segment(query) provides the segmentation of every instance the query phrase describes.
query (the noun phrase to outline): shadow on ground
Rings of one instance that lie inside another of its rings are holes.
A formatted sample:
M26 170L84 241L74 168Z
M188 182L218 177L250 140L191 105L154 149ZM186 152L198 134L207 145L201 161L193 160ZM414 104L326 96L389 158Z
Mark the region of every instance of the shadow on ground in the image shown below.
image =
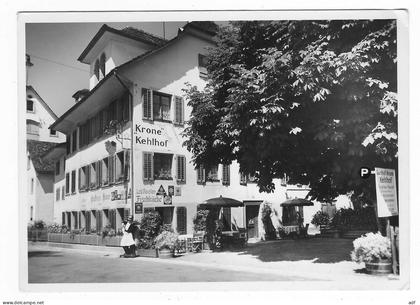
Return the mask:
M226 252L240 252L239 255L251 255L264 262L287 261L293 261L310 260L316 263L335 263L343 261L351 261L350 252L353 250L352 239L316 238L310 238L308 239L286 240L282 240L266 242L260 242L253 244L248 244L248 246L242 249L232 249L224 251Z
M63 255L58 251L29 251L28 253L28 257L62 257Z

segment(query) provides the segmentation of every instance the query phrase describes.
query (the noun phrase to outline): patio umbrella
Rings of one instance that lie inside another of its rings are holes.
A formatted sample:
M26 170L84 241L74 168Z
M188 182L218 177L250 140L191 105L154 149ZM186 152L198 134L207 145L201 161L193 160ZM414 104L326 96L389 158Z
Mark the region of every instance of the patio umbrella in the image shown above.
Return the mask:
M225 197L219 196L221 197L217 197L206 200L201 204L200 203L200 207L208 207L206 208L215 207L236 207L243 206L243 202L239 201L235 199Z
M306 199L300 198L293 198L295 199L291 199L284 201L286 202L281 203L280 206L313 206L314 204L314 203Z

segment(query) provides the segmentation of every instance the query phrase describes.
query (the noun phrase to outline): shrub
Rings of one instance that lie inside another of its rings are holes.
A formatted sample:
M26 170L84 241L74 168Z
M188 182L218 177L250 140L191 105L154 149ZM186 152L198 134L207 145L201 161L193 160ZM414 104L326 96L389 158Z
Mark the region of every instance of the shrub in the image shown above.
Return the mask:
M370 232L360 237L353 241L354 250L351 252L351 256L352 260L359 263L364 262L369 262L374 261L380 259L391 259L391 249L390 240L386 237L382 236L379 232L375 233Z
M330 220L331 221L329 216L327 213L320 211L319 211L315 213L311 221L311 223L317 226L326 225L330 224Z
M350 229L359 230L369 230L376 231L377 229L376 215L373 207L366 207L364 208L355 209L347 208L342 208L337 211L333 218L331 222L333 226L338 228L342 230L352 230Z
M62 226L56 223L52 224L47 226L47 232L50 233L62 233Z
M161 233L162 229L162 221L160 216L158 212L150 212L143 214L143 215L140 221L139 228L139 248L149 248L153 246L155 238Z
M170 231L165 230L160 233L155 239L154 244L155 242L155 247L159 249L160 250L164 249L168 249L172 251L177 248L178 242L178 234L175 233Z
M219 209L215 208L211 208L213 209L199 209L194 217L193 221L194 227L194 232L198 233L199 232L204 232L204 240L210 243L212 243L214 234L216 229L216 220L218 220L219 213Z

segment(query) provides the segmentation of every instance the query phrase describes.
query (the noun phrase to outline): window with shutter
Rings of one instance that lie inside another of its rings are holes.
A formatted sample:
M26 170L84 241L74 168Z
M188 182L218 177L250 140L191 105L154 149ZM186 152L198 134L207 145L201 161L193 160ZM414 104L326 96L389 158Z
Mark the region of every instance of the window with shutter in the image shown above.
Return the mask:
M230 185L230 165L226 164L224 164L222 168L222 184L225 185Z
M180 182L185 182L186 180L186 160L185 156L179 155L177 157L177 181Z
M148 89L142 89L142 93L143 111L143 119L147 119L151 120L152 118L152 91Z
M176 208L177 216L177 233L180 234L187 234L187 214L186 207L178 207Z
M98 210L96 212L96 228L97 232L101 232L103 227L103 218L102 211Z
M204 184L205 182L205 170L203 165L199 165L197 168L197 183L200 184Z
M153 181L153 153L151 152L143 152L143 178L144 180Z
M178 96L176 96L174 97L175 101L175 113L174 124L181 125L185 124L184 123L184 105L183 98Z

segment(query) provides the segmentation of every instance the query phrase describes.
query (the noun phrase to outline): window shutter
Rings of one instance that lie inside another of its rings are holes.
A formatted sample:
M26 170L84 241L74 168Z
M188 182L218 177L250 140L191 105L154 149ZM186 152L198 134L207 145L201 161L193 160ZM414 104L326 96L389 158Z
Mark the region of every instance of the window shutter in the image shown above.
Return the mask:
M177 233L180 234L186 234L187 232L187 225L186 227L187 222L187 218L186 207L178 207L176 208L177 216Z
M62 212L62 225L65 225L65 212Z
M96 164L96 179L97 185L98 187L102 185L102 163L101 161L97 161Z
M78 189L80 192L81 188L81 176L82 176L81 174L82 168L79 168L78 171Z
M127 219L130 214L130 209L126 208L124 210L124 219L122 220L127 220Z
M175 96L174 98L175 110L174 123L179 125L183 125L184 123L184 105L183 98L178 96Z
M153 153L149 152L143 152L143 179L146 180L153 181Z
M115 157L116 156L109 156L108 159L108 180L109 184L115 183L114 182L114 169L115 163L114 165Z
M129 150L125 150L124 153L124 180L126 181L130 180L130 152Z
M179 155L177 155L177 181L181 182L185 182L186 180L186 160L185 156Z
M247 183L247 179L245 174L241 173L240 174L240 184L242 185L246 185Z
M230 165L226 164L225 163L222 167L222 184L225 185L230 185Z
M205 170L203 166L204 165L199 165L197 168L197 183L200 184L204 184L205 182Z
M153 105L152 98L152 91L149 89L142 89L143 107L143 118L146 119L152 120L153 108L152 110Z

